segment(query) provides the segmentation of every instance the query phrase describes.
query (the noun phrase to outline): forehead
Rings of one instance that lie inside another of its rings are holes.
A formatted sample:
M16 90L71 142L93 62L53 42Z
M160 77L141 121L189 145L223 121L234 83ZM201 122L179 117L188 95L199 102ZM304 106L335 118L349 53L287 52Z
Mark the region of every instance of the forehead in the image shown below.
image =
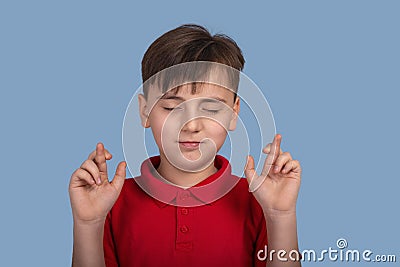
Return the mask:
M231 90L219 85L207 83L192 83L188 84L182 85L172 89L165 93L161 93L160 98L165 99L171 96L177 96L181 97L185 99L189 99L201 97L210 98L214 98L228 100L234 97L234 92Z

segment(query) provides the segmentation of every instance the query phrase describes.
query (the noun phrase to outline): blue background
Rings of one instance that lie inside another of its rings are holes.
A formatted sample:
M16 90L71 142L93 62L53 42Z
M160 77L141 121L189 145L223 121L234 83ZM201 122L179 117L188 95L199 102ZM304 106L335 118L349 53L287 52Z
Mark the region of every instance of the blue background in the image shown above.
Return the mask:
M346 238L350 249L371 249L376 254L396 254L399 262L400 254L398 202L400 131L399 123L400 57L399 17L400 1L266 1L258 3L207 0L194 2L184 1L167 1L135 3L126 1L0 1L0 104L1 124L0 155L2 183L0 187L1 218L0 223L0 265L5 266L70 266L72 246L72 220L68 195L69 176L95 147L96 142L103 141L114 155L108 169L114 172L117 162L122 160L121 130L124 113L131 97L140 84L140 61L146 49L159 35L183 23L198 23L207 27L214 33L223 32L235 39L243 51L247 62L244 71L265 93L274 114L277 131L283 135L283 147L303 164L303 181L298 203L298 225L300 248L320 250L336 246L336 240L341 237ZM341 266L346 263L304 263L304 266Z

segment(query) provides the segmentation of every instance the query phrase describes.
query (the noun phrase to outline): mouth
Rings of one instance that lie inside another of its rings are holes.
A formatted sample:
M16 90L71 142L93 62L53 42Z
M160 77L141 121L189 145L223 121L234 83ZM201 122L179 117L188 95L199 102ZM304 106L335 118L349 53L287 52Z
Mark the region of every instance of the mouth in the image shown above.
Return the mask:
M189 149L198 149L201 142L195 141L179 141L179 145L184 148Z

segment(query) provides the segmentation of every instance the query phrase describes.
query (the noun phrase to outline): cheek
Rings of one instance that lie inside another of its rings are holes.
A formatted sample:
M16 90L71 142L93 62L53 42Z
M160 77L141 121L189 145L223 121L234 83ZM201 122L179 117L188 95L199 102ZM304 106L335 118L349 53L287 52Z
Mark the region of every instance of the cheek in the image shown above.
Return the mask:
M159 113L151 119L151 128L156 142L160 147L163 137L166 141L167 140L177 139L179 125L170 115L169 117L163 113Z
M229 125L231 124L232 119L234 116L234 114L232 110L230 109L228 110L227 110L221 114L215 116L214 119L215 119L214 123L217 123L220 127L224 128L225 126L225 129L229 129Z
M151 116L150 121L151 130L152 130L154 138L157 144L160 145L161 136L163 125L165 120L162 115L161 117L159 114L151 114L154 116Z
M208 136L214 140L216 142L217 146L222 146L226 138L227 132L225 128L220 124L216 122L211 122L207 128L207 130L209 134Z

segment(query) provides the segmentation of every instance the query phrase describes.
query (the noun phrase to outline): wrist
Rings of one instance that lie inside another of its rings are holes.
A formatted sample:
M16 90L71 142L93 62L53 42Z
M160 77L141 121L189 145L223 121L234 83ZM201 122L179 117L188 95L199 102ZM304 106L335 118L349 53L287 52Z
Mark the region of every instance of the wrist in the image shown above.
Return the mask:
M285 210L285 211L273 209L263 209L264 216L266 220L266 221L273 222L279 222L296 220L296 209L290 210Z
M103 227L105 223L105 218L98 218L91 220L85 220L74 218L73 221L75 227Z

